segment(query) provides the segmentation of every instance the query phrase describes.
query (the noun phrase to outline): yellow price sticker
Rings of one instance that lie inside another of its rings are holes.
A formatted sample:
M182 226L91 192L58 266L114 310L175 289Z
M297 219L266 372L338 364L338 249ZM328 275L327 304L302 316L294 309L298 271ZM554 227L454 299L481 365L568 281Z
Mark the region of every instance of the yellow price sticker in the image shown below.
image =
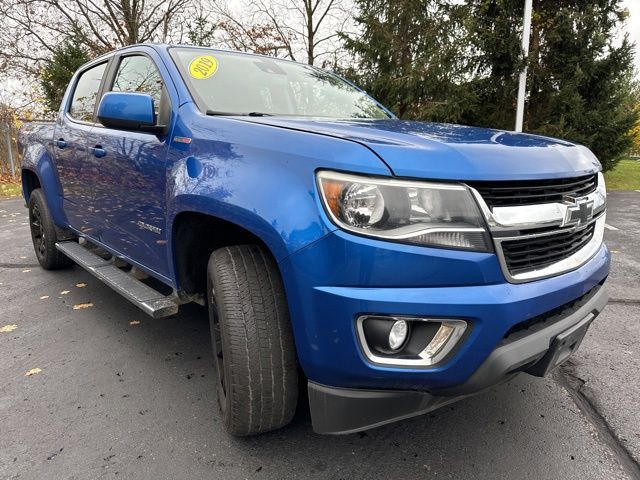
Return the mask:
M216 58L210 55L203 55L195 58L189 65L189 72L191 76L196 79L205 79L210 77L214 75L218 68L218 62Z

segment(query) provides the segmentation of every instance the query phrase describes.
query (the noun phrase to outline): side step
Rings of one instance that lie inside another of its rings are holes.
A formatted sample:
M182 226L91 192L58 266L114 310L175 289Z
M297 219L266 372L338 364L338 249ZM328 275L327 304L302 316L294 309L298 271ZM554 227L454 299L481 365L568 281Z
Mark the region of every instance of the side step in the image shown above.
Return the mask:
M178 312L178 303L171 297L167 297L113 265L110 261L103 259L75 241L56 242L56 248L89 272L115 290L153 318L161 318L173 315Z

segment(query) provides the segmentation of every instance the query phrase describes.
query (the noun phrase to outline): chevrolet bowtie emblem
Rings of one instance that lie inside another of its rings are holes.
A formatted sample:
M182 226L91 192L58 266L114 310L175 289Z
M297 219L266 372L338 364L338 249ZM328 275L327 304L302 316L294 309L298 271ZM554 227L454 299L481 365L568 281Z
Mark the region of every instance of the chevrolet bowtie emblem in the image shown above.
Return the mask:
M582 200L574 200L572 205L568 206L566 212L564 221L562 226L578 226L588 222L593 216L594 201L584 199Z

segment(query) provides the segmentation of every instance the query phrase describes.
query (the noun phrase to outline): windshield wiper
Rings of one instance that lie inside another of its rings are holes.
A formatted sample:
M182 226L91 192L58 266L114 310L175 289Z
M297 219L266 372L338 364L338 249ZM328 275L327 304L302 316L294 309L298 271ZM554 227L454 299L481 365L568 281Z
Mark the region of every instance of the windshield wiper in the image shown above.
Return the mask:
M245 116L256 117L269 116L273 116L273 114L264 113L255 111L255 112L244 113L236 112L228 112L212 110L208 110L204 113L209 116Z
M239 116L244 115L244 114L236 112L228 112L212 110L206 110L206 115L211 116Z

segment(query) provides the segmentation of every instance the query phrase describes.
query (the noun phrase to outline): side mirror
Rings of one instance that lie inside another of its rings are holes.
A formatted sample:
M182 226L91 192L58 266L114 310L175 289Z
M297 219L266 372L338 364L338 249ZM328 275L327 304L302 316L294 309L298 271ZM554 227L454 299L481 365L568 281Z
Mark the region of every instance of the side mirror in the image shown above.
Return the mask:
M100 103L97 116L99 121L107 128L137 131L157 132L159 128L156 124L156 115L155 115L153 98L148 94L129 92L109 92L104 94Z

